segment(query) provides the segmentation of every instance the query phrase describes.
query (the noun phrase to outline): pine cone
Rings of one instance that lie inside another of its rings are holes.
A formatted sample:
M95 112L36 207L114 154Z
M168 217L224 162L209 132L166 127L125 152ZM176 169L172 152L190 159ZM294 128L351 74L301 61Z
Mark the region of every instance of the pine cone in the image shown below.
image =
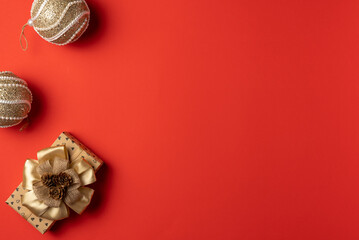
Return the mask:
M61 187L50 187L49 192L50 197L56 200L60 200L65 196L66 190L65 188Z
M62 172L57 175L56 176L54 180L54 182L55 182L57 186L65 187L65 188L70 186L73 182L73 181L72 177L69 174Z
M61 200L65 195L68 187L73 183L73 179L72 178L69 174L62 172L56 175L54 174L45 174L41 176L41 180L43 184L49 188L49 196L54 199L57 200Z
M48 187L52 187L56 186L56 183L54 181L54 175L52 174L46 174L48 173L45 174L41 176L41 180L44 185Z

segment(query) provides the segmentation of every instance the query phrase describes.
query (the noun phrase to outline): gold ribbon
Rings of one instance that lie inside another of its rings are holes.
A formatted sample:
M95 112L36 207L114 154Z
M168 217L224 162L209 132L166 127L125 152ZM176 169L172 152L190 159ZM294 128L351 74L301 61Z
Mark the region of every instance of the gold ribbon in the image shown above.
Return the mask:
M27 207L31 212L37 216L52 220L60 220L69 217L69 208L80 214L85 210L90 203L94 192L94 190L84 186L92 183L96 181L95 173L92 167L82 156L75 159L69 159L66 147L62 145L41 150L37 154L38 160L34 160L30 159L26 160L23 172L23 187L30 191L22 196L22 202L23 206ZM46 192L48 189L42 185L41 176L46 173L59 174L57 173L64 172L71 176L74 182L68 187L67 192L63 200L55 200L47 197Z

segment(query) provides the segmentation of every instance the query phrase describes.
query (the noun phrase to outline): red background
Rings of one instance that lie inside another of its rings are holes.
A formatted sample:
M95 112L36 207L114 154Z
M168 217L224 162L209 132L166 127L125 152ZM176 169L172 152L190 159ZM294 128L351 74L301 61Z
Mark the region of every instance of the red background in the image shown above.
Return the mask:
M0 182L0 197L4 202L21 180L25 158L35 158L37 150L49 146L61 131L70 131L104 160L107 166L98 172L98 182L94 186L96 193L93 203L81 217L73 213L70 218L57 223L50 232L43 236L4 203L0 205L0 222L1 238L26 239L122 239L127 240L160 239L235 239L246 240L359 239L358 217L359 213L359 150L358 146L359 122L359 2L355 0L295 0L289 1L271 0L152 0L88 0L92 13L91 25L85 36L71 46L59 47L45 42L29 26L26 30L30 50L22 52L18 39L21 27L29 17L31 1L0 1L1 30L0 45L0 70L11 70L27 81L35 97L31 117L32 125L22 133L16 128L0 130L1 155Z

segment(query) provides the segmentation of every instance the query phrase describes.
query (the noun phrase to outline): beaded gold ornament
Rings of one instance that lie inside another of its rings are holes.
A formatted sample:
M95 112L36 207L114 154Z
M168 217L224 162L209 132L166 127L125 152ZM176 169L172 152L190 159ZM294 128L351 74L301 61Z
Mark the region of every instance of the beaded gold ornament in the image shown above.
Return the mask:
M31 109L32 98L32 94L28 87L26 82L15 75L11 72L7 71L2 71L4 72L0 72L0 128L12 127L20 123L23 119L27 118L28 114Z
M31 17L25 25L23 26L20 38L20 43L24 51L27 49L27 41L24 35L24 30L26 26L32 26L37 33L44 39L49 42L58 45L65 45L76 41L85 31L89 25L90 15L90 11L87 3L83 0L35 0L32 5L31 12ZM23 48L21 37L24 37L26 45Z

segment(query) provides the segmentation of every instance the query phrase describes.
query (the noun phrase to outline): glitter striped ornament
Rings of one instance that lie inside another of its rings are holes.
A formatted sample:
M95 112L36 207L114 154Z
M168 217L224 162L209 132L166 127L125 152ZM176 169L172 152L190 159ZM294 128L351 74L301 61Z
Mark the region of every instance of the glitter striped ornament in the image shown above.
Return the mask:
M65 45L75 41L83 34L89 25L90 15L90 11L87 4L84 0L35 0L32 5L31 12L31 18L28 22L27 25L33 26L34 30L44 39L47 41L57 45Z
M14 126L20 123L23 119L27 118L28 114L31 110L32 96L31 92L28 87L26 82L15 75L12 72L7 71L3 72L0 72L0 127L3 128Z

